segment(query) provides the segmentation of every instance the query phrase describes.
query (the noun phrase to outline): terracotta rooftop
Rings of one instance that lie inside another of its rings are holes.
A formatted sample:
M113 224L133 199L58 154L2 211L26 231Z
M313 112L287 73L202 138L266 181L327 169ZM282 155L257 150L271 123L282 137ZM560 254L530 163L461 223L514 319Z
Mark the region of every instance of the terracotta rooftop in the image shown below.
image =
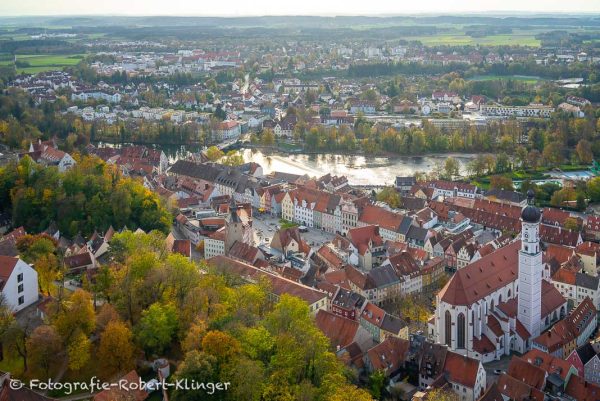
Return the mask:
M406 340L391 336L389 336L381 343L368 350L367 354L372 366L375 371L381 370L388 374L396 371L403 366L409 349L410 343Z
M345 318L341 316L320 309L316 316L315 324L329 339L333 347L345 347L353 342L360 325L357 321Z
M446 375L446 379L451 382L460 384L470 388L474 388L476 383L477 375L480 364L479 360L461 355L453 352L448 352L446 356L444 368Z
M480 299L502 287L514 281L518 278L518 251L520 247L520 241L516 241L468 265L462 269L458 270L455 274L438 294L441 300L453 305L470 305Z

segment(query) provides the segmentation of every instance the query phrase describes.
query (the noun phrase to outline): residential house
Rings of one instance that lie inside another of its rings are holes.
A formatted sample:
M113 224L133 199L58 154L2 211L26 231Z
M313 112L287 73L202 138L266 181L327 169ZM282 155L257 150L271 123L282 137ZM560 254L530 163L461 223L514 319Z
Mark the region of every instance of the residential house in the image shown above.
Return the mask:
M383 372L386 377L391 378L401 373L404 369L405 362L408 356L410 343L408 340L390 336L383 341L368 350L364 357L365 364L369 372Z
M394 337L408 340L408 325L399 318L389 314L377 306L369 302L368 301L361 313L359 320L361 326L365 328L371 335L374 341L378 342L382 342L389 337Z
M352 252L355 257L352 261L356 260L356 263L360 268L368 270L380 265L384 261L385 257L384 241L379 232L379 227L374 225L370 225L368 226L358 227L350 229L347 234L347 238L351 245Z
M348 319L328 311L324 310L319 310L316 315L315 324L329 339L333 348L338 349L343 348L353 343L355 343L362 348L368 348L373 342L370 333L355 320Z
M370 225L378 225L379 227L380 234L384 240L404 242L409 229L413 224L413 220L411 218L401 214L387 210L381 207L369 204L365 204L361 209L356 226L359 227Z
M38 272L22 260L16 257L6 256L0 256L0 292L4 298L9 308L17 312L38 301L39 296L38 287Z
M216 124L216 125L212 132L215 139L219 141L223 141L240 138L241 133L241 126L238 121L226 120Z
M401 192L403 194L408 194L412 188L416 183L416 177L414 176L396 176L395 182L395 186L397 190Z
M579 377L584 378L586 382L592 382L590 383L600 384L600 357L592 345L587 342L572 352L565 360L577 369L577 373Z

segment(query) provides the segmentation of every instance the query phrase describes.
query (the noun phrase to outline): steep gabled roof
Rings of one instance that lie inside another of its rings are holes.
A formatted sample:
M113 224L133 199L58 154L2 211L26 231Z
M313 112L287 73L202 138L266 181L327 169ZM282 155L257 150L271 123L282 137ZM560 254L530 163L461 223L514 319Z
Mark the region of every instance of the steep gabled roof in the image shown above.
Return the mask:
M468 265L464 268L457 271L455 274L439 293L439 297L443 301L453 305L470 305L480 299L502 287L514 281L518 278L518 250L520 246L520 241L516 241Z
M316 315L315 324L329 339L333 347L345 347L352 343L360 326L357 321L345 318L324 310L320 310Z

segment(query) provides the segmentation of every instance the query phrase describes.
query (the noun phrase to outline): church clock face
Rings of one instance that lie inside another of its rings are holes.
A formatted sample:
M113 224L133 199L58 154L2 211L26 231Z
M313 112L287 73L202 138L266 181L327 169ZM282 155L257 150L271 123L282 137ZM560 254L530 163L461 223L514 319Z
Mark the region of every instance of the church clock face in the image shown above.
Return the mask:
M529 233L525 232L524 237L527 241L528 238L528 234Z

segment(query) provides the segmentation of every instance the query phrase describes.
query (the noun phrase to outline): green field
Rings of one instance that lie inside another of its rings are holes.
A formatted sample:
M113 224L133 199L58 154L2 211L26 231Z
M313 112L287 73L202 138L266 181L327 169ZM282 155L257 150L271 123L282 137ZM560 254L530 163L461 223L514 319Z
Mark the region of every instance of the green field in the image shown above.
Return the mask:
M483 81L506 80L510 80L523 82L533 84L543 80L542 78L534 76L512 75L507 76L491 75L479 75L471 77L467 80L472 81Z
M80 54L68 54L64 55L17 55L17 62L25 62L29 65L26 67L17 67L17 72L19 73L34 74L45 71L55 70L59 70L67 66L72 66L78 64L85 55ZM12 55L10 58L4 57L0 57L0 65L9 65L13 64Z
M473 37L463 34L458 33L456 34L451 34L424 36L404 37L403 39L411 41L413 40L418 41L427 46L446 45L456 46L469 45L482 45L495 46L514 45L540 47L540 41L535 38L534 34L528 33L501 34L482 37Z

